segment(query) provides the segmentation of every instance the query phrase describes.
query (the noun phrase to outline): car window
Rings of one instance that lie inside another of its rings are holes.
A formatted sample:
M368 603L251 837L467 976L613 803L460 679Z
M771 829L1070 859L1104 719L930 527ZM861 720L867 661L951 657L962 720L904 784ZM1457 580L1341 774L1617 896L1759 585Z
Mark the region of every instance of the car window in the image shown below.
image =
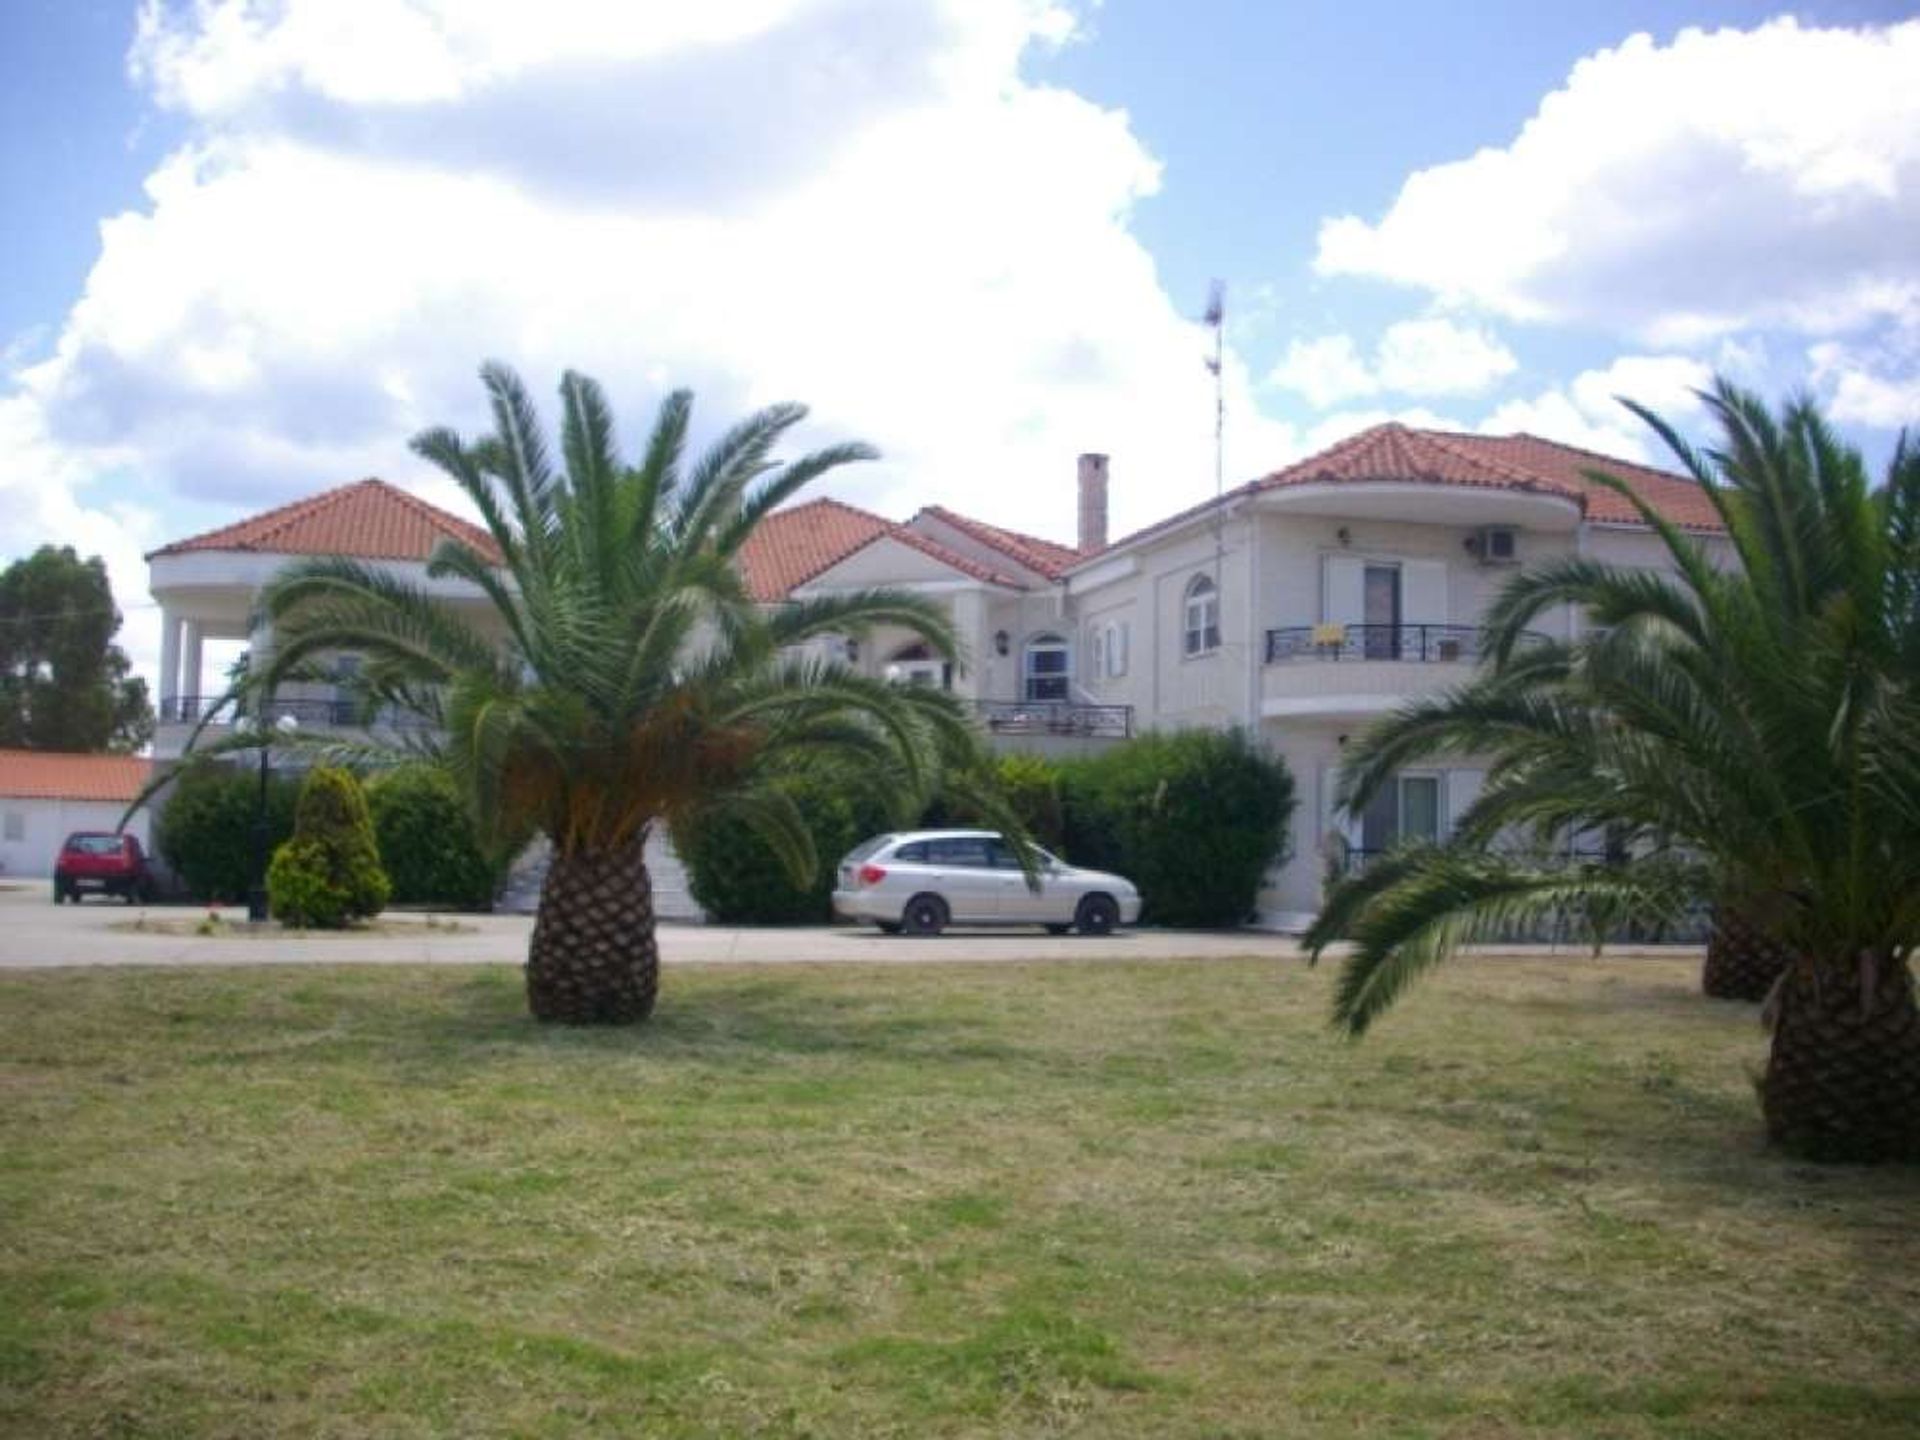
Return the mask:
M70 838L67 848L73 852L92 855L119 855L122 849L122 842L120 836L96 835L79 835Z
M911 842L900 846L894 853L894 859L906 863L926 863L928 856L928 842Z
M1002 838L988 841L992 864L995 868L1019 870L1019 862L1012 849ZM1042 848L1033 845L1032 850L1037 868L1044 870L1060 863Z
M870 838L858 845L844 857L845 862L855 864L865 861L888 843L893 837L887 833Z
M987 841L982 837L950 837L927 842L930 863L960 867L987 868L989 864Z

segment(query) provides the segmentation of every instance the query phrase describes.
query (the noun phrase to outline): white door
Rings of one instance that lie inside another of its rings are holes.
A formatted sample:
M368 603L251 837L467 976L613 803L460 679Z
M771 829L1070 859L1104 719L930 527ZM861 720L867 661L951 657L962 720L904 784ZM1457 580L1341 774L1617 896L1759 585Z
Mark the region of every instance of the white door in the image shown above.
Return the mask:
M1323 576L1322 621L1357 626L1365 620L1365 563L1357 557L1346 555L1328 555L1323 558Z

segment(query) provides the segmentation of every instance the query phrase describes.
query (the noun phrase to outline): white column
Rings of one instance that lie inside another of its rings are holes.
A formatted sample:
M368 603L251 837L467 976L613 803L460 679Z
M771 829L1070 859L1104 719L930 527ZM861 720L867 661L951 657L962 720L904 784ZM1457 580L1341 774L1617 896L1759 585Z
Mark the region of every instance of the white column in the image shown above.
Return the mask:
M161 649L159 683L159 695L162 714L166 712L178 695L180 621L178 616L163 606L161 616Z
M178 687L185 696L203 698L202 679L202 622L192 619L181 621L182 641L182 664Z

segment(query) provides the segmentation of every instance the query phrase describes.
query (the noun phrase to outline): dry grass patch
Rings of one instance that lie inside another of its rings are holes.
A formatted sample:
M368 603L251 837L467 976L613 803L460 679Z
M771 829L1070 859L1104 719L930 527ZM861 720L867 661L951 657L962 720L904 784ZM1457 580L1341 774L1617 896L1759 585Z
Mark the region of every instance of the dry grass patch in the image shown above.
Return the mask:
M675 971L658 1021L629 1033L560 1032L527 1022L513 971L408 968L10 974L0 978L0 1429L23 1435L291 1435L1888 1436L1913 1434L1920 1316L1920 1174L1801 1167L1762 1150L1745 1072L1763 1053L1752 1010L1698 1000L1683 962L1464 960L1357 1048L1324 1031L1329 974L1251 962Z

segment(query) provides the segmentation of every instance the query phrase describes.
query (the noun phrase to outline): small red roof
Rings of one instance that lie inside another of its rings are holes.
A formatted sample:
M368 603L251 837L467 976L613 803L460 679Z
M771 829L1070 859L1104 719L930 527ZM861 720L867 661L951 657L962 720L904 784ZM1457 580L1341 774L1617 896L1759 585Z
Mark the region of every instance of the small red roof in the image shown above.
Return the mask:
M498 553L487 531L376 478L369 478L273 509L223 527L166 545L147 558L198 551L233 551L296 555L341 555L364 559L426 561L443 538L461 541L492 560Z
M750 597L763 603L775 603L871 543L883 538L897 541L973 578L989 583L1018 587L1021 583L906 527L838 500L821 498L772 513L753 531L739 551L739 561Z
M152 762L137 756L0 749L0 796L15 799L58 799L125 803L131 801L148 781Z
M937 519L1006 555L1017 563L1050 579L1055 579L1069 567L1087 557L1077 550L1050 540L996 526L937 505L925 507L920 513Z

